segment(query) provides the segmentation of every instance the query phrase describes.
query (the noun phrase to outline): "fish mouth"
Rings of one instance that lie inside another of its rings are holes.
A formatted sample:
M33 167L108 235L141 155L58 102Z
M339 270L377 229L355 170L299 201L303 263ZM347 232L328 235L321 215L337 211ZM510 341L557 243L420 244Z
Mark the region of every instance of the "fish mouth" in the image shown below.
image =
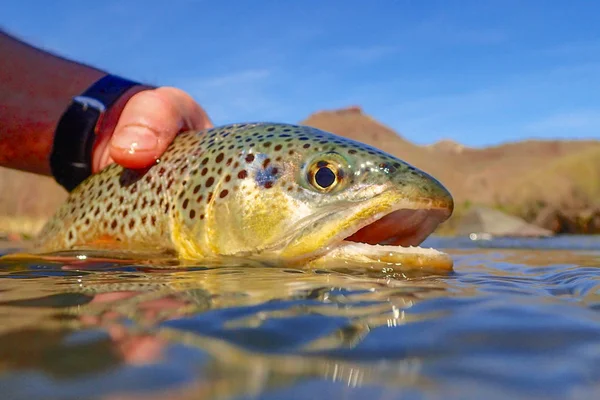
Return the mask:
M406 196L402 191L390 190L361 202L350 204L344 209L338 208L304 223L302 228L297 230L294 238L286 246L281 254L291 261L306 263L312 267L351 266L392 266L404 269L419 269L452 270L452 261L450 256L438 250L418 247L440 224L451 216L453 209L453 202L450 194L433 198L429 197Z
M328 252L313 260L311 266L343 267L360 266L392 268L396 271L406 272L415 270L439 272L452 270L453 264L451 257L447 254L432 248L418 247L428 236L434 232L441 223L448 219L452 212L452 208L400 208L386 214L374 216L357 225L351 234L330 244Z
M393 211L372 222L367 222L355 232L342 240L344 241L374 245L407 247L412 246L418 246L443 222L451 215L450 209L434 208L429 209L401 209Z

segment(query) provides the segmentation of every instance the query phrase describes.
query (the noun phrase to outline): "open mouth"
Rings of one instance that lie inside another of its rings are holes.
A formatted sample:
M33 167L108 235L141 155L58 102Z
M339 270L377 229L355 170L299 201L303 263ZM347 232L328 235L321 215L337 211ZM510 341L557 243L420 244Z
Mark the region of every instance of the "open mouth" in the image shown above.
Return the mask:
M451 215L451 208L403 208L390 212L375 220L368 220L357 226L355 231L344 239L329 247L329 251L312 262L312 266L340 266L347 267L351 266L386 267L398 268L402 271L417 270L448 271L452 270L453 263L451 257L447 254L432 248L423 248L419 246L435 229Z
M443 222L449 218L453 210L453 202L449 194L421 196L395 190L387 190L364 201L349 204L346 208L337 207L329 212L303 222L301 229L294 227L294 234L279 254L289 262L296 262L315 267L329 268L333 266L375 268L380 267L407 270L416 269L451 270L453 263L450 255L434 249L419 247L424 240Z
M405 247L414 246L418 246L444 221L449 217L450 211L446 209L401 209L392 212L377 220L363 227L345 239L347 241L372 245L397 246Z

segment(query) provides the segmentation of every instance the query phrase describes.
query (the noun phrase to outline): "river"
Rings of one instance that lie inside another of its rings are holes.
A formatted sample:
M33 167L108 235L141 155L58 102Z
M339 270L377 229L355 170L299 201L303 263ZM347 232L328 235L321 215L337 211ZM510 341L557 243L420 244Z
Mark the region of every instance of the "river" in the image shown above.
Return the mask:
M219 268L169 266L76 260L70 264L38 260L0 261L0 391L2 399L390 399L600 399L600 237L562 237L545 239L506 239L473 241L467 238L429 238L426 244L449 251L455 261L455 272L441 276L408 276L392 271L308 270L246 266Z

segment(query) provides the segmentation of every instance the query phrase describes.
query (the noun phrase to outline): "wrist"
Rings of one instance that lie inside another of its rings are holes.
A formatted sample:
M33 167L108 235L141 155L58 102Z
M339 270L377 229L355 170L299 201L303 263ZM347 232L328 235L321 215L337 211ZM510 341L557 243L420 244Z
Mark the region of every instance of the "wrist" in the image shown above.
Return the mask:
M76 187L94 172L93 161L95 155L104 153L100 149L104 142L110 137L123 108L129 99L136 93L148 87L110 74L99 79L83 92L74 97L57 124L50 159L50 165L52 173L57 182L70 191Z

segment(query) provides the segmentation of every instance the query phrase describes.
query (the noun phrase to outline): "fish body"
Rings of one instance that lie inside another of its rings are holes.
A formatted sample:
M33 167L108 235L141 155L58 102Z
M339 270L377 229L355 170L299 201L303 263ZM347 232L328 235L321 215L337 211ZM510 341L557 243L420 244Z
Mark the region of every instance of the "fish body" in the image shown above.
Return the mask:
M453 262L444 253L416 247L442 222L450 216L453 208L452 196L437 180L405 162L370 146L310 127L269 123L229 125L198 132L188 132L178 135L156 165L143 171L126 169L114 163L90 177L74 190L41 232L36 247L42 252L82 249L98 249L145 253L156 251L172 252L181 259L210 261L231 257L278 263L312 265L368 263L404 266L451 268Z

